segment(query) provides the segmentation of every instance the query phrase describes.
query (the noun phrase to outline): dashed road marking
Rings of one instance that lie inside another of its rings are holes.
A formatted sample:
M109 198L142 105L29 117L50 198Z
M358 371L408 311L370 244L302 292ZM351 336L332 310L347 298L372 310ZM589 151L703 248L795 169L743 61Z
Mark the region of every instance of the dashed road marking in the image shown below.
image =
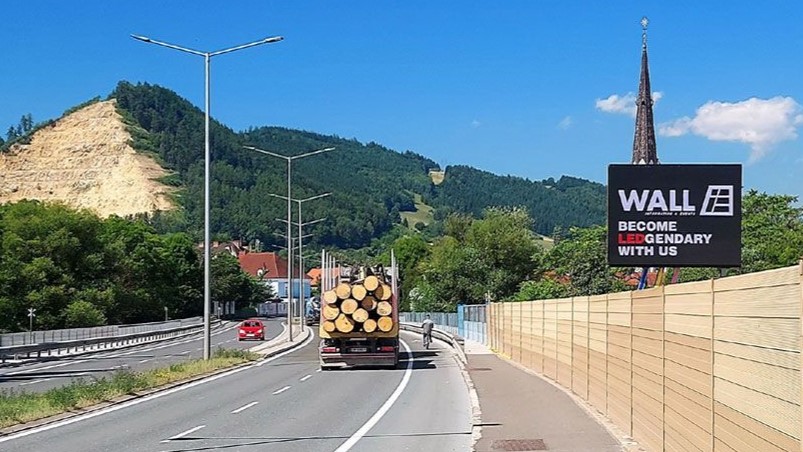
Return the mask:
M232 411L231 410L231 414L236 414L241 412L259 403L258 401L254 401L239 408Z
M205 427L205 425L201 425L188 430L187 430L165 440L162 440L161 443L167 443L173 440L181 438L189 434L199 430Z
M303 382L312 377L312 375L307 375L303 377L299 380L302 382Z
M272 395L277 395L282 393L286 391L292 387L288 385L280 389L273 392Z

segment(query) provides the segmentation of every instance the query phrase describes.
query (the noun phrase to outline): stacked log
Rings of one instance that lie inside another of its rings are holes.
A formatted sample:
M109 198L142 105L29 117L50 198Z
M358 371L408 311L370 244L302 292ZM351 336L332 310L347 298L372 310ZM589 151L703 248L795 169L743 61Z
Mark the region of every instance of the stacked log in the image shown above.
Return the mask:
M334 289L327 291L322 294L323 305L322 310L323 321L320 327L327 333L338 332L342 333L361 332L371 333L375 331L388 332L394 329L392 290L389 284L381 276L369 275L362 280L349 283L343 282L336 285Z

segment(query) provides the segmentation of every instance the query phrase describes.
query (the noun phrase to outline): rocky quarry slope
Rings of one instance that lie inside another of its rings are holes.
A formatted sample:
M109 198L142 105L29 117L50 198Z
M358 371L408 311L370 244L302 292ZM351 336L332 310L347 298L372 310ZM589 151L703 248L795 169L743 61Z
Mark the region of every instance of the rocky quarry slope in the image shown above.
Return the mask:
M157 179L168 174L152 157L135 151L129 144L131 138L122 119L115 109L115 99L91 104L35 132L30 143L13 145L7 153L0 153L0 203L31 199L62 202L73 207L90 209L103 217L113 215L125 216L138 213L170 210L175 207L170 197L172 188L161 183Z

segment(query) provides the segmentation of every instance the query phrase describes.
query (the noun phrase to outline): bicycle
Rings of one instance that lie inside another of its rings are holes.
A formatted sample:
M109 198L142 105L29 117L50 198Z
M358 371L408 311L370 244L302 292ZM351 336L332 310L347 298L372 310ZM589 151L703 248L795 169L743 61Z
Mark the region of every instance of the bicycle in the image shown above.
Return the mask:
M428 349L431 342L431 333L429 334L425 332L424 334L423 332L423 345L425 349Z

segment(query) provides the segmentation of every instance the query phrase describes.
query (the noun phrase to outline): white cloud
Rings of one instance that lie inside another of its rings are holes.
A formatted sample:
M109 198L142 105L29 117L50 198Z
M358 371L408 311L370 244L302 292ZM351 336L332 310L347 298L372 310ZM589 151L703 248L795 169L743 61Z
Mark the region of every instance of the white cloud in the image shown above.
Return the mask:
M627 114L633 117L636 115L636 95L631 92L621 96L614 93L607 98L603 99L597 99L595 103L596 108L604 112L610 113ZM653 92L652 96L654 105L663 97L663 92Z
M471 124L470 124L472 128L479 128L482 124L479 120L475 119L473 120L472 120Z
M571 116L565 116L558 124L558 128L562 129L563 130L568 130L571 126L573 124L573 120Z
M672 137L684 135L689 133L707 138L713 141L728 141L748 144L751 148L749 162L754 162L765 156L774 145L782 141L797 139L797 127L803 124L803 116L801 107L792 97L778 97L768 99L752 98L734 103L710 101L699 107L694 118L684 117L659 126L659 133L664 136Z

